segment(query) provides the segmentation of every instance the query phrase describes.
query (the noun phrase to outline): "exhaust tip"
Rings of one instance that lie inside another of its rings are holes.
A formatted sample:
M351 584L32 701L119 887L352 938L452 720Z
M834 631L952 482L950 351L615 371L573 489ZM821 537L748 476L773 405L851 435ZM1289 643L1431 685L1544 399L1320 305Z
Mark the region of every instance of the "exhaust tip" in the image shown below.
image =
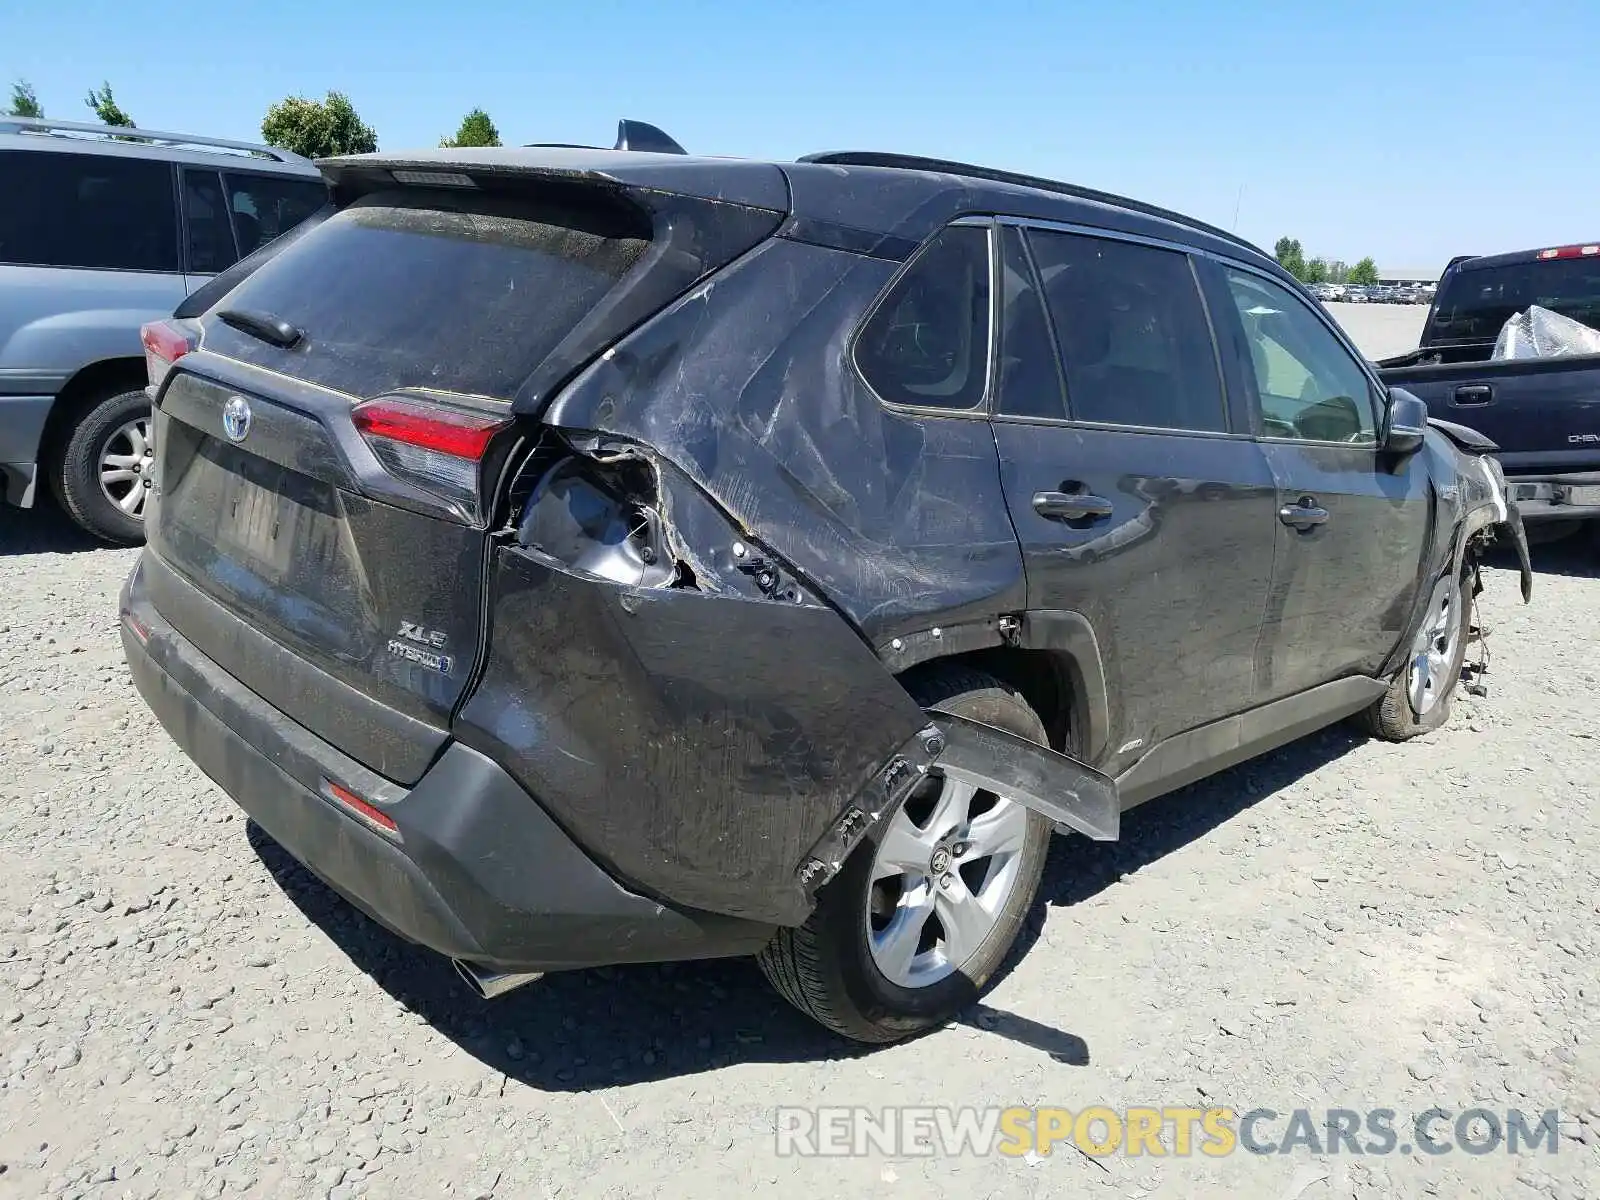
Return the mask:
M464 960L455 959L451 961L457 974L480 1000L491 1000L543 978L544 972L503 973L489 970Z

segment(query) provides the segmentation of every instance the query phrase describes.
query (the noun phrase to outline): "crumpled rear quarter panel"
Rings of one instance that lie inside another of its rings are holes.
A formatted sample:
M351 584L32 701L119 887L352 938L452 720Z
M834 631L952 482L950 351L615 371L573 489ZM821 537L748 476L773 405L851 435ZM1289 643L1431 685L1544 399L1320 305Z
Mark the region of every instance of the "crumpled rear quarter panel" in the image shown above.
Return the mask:
M483 680L457 719L456 736L503 764L581 846L626 883L677 904L779 923L798 923L796 870L812 847L890 755L926 723L923 713L838 614L826 607L741 598L686 589L638 589L568 572L528 550L498 550L492 589L491 638Z
M994 437L982 417L933 415L887 409L849 362L849 342L862 316L895 272L896 263L781 239L770 240L638 330L576 380L546 411L546 422L569 429L609 433L643 442L687 474L748 530L813 582L875 646L900 633L1026 607L1022 560L1003 497Z

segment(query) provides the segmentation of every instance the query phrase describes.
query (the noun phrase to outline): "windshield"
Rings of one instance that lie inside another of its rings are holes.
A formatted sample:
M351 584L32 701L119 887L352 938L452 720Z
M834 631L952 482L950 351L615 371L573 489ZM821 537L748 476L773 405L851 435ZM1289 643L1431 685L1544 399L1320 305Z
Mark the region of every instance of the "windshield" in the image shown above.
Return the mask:
M1429 340L1493 342L1509 317L1535 304L1596 328L1600 328L1600 259L1570 258L1461 269L1446 281L1439 297Z

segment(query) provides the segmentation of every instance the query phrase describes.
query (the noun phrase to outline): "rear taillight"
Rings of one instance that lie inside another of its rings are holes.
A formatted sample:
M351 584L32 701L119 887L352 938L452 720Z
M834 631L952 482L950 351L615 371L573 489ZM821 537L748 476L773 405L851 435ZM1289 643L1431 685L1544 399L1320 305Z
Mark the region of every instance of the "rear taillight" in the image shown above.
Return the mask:
M477 520L480 514L481 465L494 437L511 423L504 415L469 411L416 400L386 397L362 403L352 410L352 420L388 474L450 501L468 520Z
M141 337L147 368L148 379L152 389L158 388L173 365L180 357L194 349L194 345L186 334L167 322L150 322L141 327Z

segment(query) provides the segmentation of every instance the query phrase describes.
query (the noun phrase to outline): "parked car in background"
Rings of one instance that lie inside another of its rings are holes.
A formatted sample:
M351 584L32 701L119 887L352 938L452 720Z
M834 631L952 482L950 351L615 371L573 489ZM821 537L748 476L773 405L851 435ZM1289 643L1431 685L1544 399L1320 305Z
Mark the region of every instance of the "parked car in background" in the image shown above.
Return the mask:
M45 483L77 524L109 542L132 543L140 540L154 454L140 326L171 313L190 291L325 205L326 187L312 162L282 150L203 137L48 120L0 117L0 381L0 500L32 507Z
M1352 714L1391 740L1423 734L1445 721L1463 664L1480 543L1521 530L1493 465L1429 422L1416 399L1387 391L1338 327L1272 259L1230 234L1157 207L1067 184L915 156L845 152L780 163L545 147L357 156L325 161L338 211L214 283L198 349L153 364L160 480L145 550L121 597L123 644L137 687L176 742L291 854L387 927L450 958L481 996L503 993L550 969L751 953L784 997L841 1035L881 1043L924 1031L970 1004L1008 954L1032 904L1053 826L1115 838L1121 810Z
M1352 285L1346 285L1345 293L1342 299L1345 303L1362 304L1370 302L1370 293L1368 288L1362 285Z
M1581 522L1591 522L1600 546L1600 356L1490 360L1498 337L1508 319L1535 304L1600 330L1600 247L1580 244L1453 260L1441 281L1417 350L1380 362L1382 378L1423 398L1433 415L1477 430L1494 444L1514 496L1531 527L1547 537L1575 530Z

